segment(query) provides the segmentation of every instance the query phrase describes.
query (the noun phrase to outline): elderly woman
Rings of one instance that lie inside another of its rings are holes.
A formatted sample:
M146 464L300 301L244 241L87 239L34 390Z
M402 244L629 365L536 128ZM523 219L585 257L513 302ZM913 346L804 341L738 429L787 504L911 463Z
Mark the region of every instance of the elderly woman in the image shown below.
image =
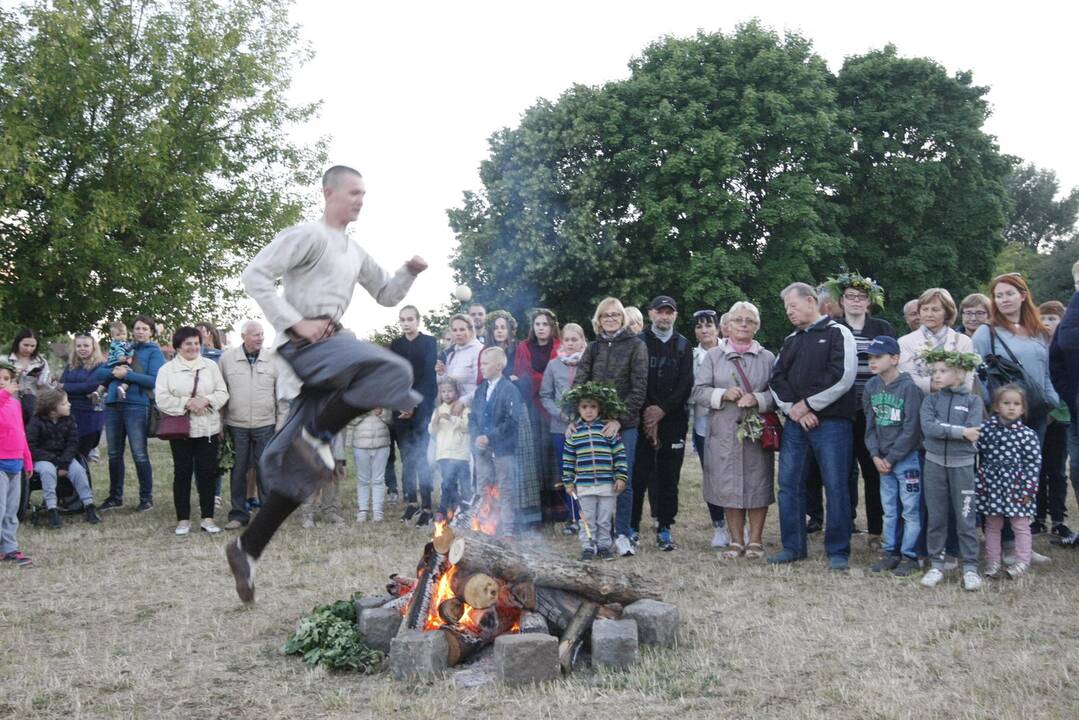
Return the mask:
M15 366L19 400L22 404L24 422L28 422L33 413L38 390L52 386L50 368L46 359L40 352L41 348L39 338L33 330L23 329L15 338L11 346L8 361Z
M157 376L154 392L158 409L163 415L189 417L188 436L169 440L174 466L173 495L177 518L176 536L190 533L190 497L193 472L196 480L201 516L201 529L211 535L221 531L214 521L214 486L217 474L218 438L222 430L221 409L228 401L229 395L221 372L216 362L201 355L201 340L199 331L192 327L181 327L174 333L172 344L176 351L175 358L162 366Z
M757 308L749 302L736 302L729 311L730 337L708 352L697 371L693 396L694 401L709 408L707 433L705 441L703 491L709 508L723 507L731 539L729 549L722 553L723 559L735 559L743 555L756 560L764 555L762 534L768 506L774 502L774 451L762 449L760 442L749 438L738 439L739 426L746 417L775 410L775 401L767 386L775 361L774 354L763 348L754 338L760 326L760 316ZM742 542L747 516L749 525L749 543L743 547Z
M956 321L957 311L955 303L949 292L942 288L929 288L917 300L917 313L920 325L913 331L899 338L900 354L899 370L910 374L916 385L926 394L930 393L931 370L919 355L926 350L940 348L950 351L975 352L971 338L957 332L952 327ZM974 373L968 373L966 383L967 390L973 389Z
M456 379L461 389L460 403L469 407L479 381L479 356L484 347L475 337L472 319L463 313L452 316L449 325L453 343L446 352L446 359L436 363L436 375L440 377L447 375Z
M88 333L77 333L74 337L74 352L60 379L59 387L67 393L71 406L71 414L74 418L78 431L78 453L85 457L98 446L104 422L104 414L101 398L96 395L99 385L94 376L99 366L105 361L98 343Z
M990 299L982 293L973 293L966 296L960 304L959 308L961 319L961 326L955 329L971 338L977 329L988 321L991 308Z
M626 310L618 298L607 297L598 304L591 323L597 339L588 344L582 355L572 384L577 385L593 380L613 384L626 408L625 414L618 418L605 418L604 435L610 437L621 432L627 459L627 488L618 496L614 529L616 554L623 556L635 555L635 537L630 536L633 504L632 477L640 414L646 397L648 377L648 352L645 344L630 327Z

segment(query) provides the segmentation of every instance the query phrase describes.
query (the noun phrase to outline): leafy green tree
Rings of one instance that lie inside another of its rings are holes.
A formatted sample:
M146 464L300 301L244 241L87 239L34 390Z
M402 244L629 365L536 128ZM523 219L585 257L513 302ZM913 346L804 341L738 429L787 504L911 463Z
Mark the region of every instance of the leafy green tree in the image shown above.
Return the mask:
M1076 222L1079 215L1079 187L1074 188L1066 195L1058 199L1060 188L1056 174L1052 170L1040 169L1028 162L1015 167L1005 180L1010 204L1007 226L1003 234L1007 242L1020 245L1036 251L1048 252L1059 242L1073 236L1076 232Z
M946 287L959 297L983 287L993 270L994 259L1002 247L1007 205L1004 183L1011 161L999 153L994 140L982 127L988 113L984 87L974 86L969 71L950 76L941 65L927 58L899 58L893 46L846 60L837 77L838 99L845 111L853 143L851 180L835 200L844 207L842 229L851 242L846 264L883 282L890 317L900 319L902 304L928 287Z
M458 279L473 286L479 298L493 298L520 317L525 309L541 305L555 309L564 320L586 320L601 297L614 294L630 304L642 304L659 292L675 295L684 308L720 307L749 296L766 310L765 328L777 339L788 326L775 297L792 280L811 278L837 263L845 248L838 227L840 207L832 200L847 180L849 141L835 97L834 78L806 39L792 33L782 37L751 22L730 35L701 33L689 39L668 38L648 46L630 65L630 78L596 87L574 86L555 102L541 101L526 112L519 127L496 132L490 141L491 156L480 167L483 192L466 192L461 206L448 212L460 244L453 261Z
M287 16L286 0L37 0L0 16L0 193L4 207L0 225L0 328L5 336L18 326L31 326L48 333L87 328L107 320L143 312L171 320L228 319L241 290L235 278L251 256L283 226L297 220L304 202L299 189L312 184L323 158L322 148L301 148L287 139L288 128L313 116L316 105L292 105L286 97L291 69L308 56Z

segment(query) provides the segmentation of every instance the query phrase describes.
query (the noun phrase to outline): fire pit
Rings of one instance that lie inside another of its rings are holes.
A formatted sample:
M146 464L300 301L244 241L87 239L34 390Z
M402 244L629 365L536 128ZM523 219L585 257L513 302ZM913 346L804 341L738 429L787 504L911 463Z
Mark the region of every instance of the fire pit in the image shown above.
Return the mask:
M357 601L357 620L368 644L389 652L391 673L399 679L432 679L451 673L461 685L495 680L516 683L554 679L584 664L584 658L590 655L592 667L627 667L637 661L639 644L670 646L676 641L679 622L678 608L659 601L660 593L653 584L634 573L621 571L615 563L579 562L527 547L514 539L493 537L498 528L488 518L496 514L485 512L498 499L487 496L478 504L475 516L459 515L450 523L436 522L431 540L425 544L414 577L391 576L386 595Z

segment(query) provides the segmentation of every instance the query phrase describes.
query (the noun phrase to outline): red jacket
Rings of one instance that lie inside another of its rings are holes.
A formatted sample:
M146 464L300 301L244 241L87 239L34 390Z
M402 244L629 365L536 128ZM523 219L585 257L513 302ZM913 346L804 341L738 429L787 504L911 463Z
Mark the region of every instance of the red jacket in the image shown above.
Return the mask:
M33 461L26 438L23 422L21 404L5 390L0 390L0 458L5 460L22 459L23 463L23 471L29 473L33 472Z
M537 410L545 422L549 422L550 418L548 414L544 409L538 395L544 374L533 371L531 349L527 340L519 341L515 354L513 374L520 378L528 376L531 380L531 403ZM551 343L549 360L556 360L561 341L556 338Z

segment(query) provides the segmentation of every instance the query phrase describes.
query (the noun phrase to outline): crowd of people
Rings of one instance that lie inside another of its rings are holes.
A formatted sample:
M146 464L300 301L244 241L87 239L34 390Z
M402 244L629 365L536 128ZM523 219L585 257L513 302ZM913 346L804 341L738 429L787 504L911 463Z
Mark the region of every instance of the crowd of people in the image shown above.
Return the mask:
M1079 546L1079 536L1066 525L1067 464L1078 496L1079 295L1038 305L1020 274L1004 274L958 304L945 288L930 288L904 307L906 334L871 313L883 305L883 288L872 279L845 272L820 285L793 283L780 295L792 330L777 349L760 345L761 312L749 301L692 312L693 342L678 332L679 303L668 294L654 297L643 312L611 296L598 303L586 329L541 307L528 312L523 333L514 315L475 303L451 318L439 339L422 331L420 310L409 304L399 310L401 334L389 346L394 371L411 368L411 388L393 389L394 402L372 407L348 398L360 376L373 386L386 359L331 323L303 325L320 314L289 312L273 281L288 271L295 242L283 233L245 273L245 282L274 325L296 330L278 352L265 347L263 326L248 320L232 348L208 322L179 328L163 343L163 327L146 316L110 325L107 342L76 333L59 376L54 374L33 331L18 334L0 376L0 550L3 560L29 566L15 539L24 478L33 474L41 487L47 525L60 527L62 511L75 505L90 524L124 503L125 447L129 449L139 483L137 512L154 507L154 471L148 449L149 437L167 439L173 462L173 497L177 536L190 533L192 482L197 495L201 532L239 531L260 514L275 518L230 558L240 595L258 552L288 514L300 506L305 527L344 520L339 490L351 455L357 479L356 523L385 521L389 504L402 503L400 521L422 526L488 502L499 533L510 537L547 521L580 538L581 559L633 557L651 527L657 549L673 552L686 444L691 443L702 465L704 501L713 523L711 543L724 561L763 559L779 565L807 558L807 535L821 531L830 569L848 568L852 534L863 532L881 554L869 569L902 577L918 573L930 588L960 565L963 588L977 590L984 576L1020 576L1045 557L1033 551L1031 536L1048 531L1063 546ZM359 281L383 304L399 303L412 279L426 266L416 257L394 277L371 267L364 255L341 281L342 293ZM269 508L263 470L296 461L327 469ZM323 394L307 415L295 391L338 376L346 352L351 384ZM98 506L88 478L103 431L107 440L108 491ZM343 229L359 210L353 203L336 225L298 226L304 242L334 242L326 227ZM767 556L763 539L769 508L777 502L781 549ZM213 518L224 499L229 505L224 529ZM860 498L866 515L864 530L855 525ZM326 184L328 218L337 186ZM292 458L287 449L310 449L310 457ZM979 527L984 534L985 564L980 566Z

